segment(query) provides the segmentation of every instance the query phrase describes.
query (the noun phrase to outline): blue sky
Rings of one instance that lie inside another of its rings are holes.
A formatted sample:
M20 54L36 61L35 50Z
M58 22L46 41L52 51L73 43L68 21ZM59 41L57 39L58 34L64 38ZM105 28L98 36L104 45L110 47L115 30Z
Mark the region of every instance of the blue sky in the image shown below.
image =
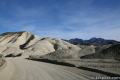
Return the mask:
M120 0L0 0L0 33L4 32L21 31L29 31L35 34L42 36L47 36L52 37L69 39L72 38L77 38L88 39L92 37L100 37L108 39L113 39L120 40Z

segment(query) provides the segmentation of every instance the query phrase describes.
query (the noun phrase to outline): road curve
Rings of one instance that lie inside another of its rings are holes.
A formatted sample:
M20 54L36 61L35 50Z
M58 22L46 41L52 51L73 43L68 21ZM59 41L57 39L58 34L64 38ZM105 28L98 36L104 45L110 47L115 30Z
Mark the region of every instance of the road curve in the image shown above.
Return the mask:
M2 80L91 80L86 77L85 76L87 75L81 74L81 73L79 69L75 68L68 67L64 66L57 65L41 62L40 62L29 60L24 59L20 58L9 58L11 59L7 59L8 64L7 65L8 69L6 71L8 72L4 73L5 76L5 73L7 77L10 73L10 75L7 79L3 77ZM1 80L1 77L0 79Z

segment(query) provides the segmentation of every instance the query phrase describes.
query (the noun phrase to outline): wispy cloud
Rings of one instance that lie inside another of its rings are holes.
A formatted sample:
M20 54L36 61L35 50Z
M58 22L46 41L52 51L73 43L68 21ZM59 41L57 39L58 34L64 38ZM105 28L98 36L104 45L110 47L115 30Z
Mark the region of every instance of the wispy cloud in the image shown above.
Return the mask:
M0 32L9 31L13 31L24 30L32 32L41 36L46 36L62 38L75 38L75 37L87 39L87 38L96 37L101 37L105 38L114 39L120 40L119 36L120 26L120 2L119 0L113 1L115 0L99 0L101 1L95 0L59 0L61 1L53 0L44 0L46 1L38 0L34 1L30 0L25 0L27 1L21 0L17 0L9 2L8 0L3 0L5 1L1 1L0 6L0 12L1 10L0 17L0 24L1 28Z

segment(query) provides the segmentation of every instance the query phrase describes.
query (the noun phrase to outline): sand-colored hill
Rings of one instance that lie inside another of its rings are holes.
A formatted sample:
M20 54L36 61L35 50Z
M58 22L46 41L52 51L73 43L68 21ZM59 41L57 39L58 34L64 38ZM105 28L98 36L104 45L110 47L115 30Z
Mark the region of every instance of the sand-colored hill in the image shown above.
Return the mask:
M39 56L51 53L62 50L66 50L79 51L82 49L77 46L69 43L60 39L51 38L45 37L47 38L41 38L32 34L33 33L22 31L24 32L10 32L4 33L0 35L0 54L3 54L5 56L13 56L13 57L17 56L28 57L30 55L35 55ZM66 54L70 55L68 53L64 53L64 55L68 55ZM75 53L71 54L74 55L74 54Z

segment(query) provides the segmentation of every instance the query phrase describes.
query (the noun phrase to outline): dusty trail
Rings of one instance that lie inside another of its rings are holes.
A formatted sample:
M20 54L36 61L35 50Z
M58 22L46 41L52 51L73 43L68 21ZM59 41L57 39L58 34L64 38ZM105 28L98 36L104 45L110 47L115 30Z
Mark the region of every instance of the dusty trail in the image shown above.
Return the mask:
M83 75L83 70L81 74L81 72L82 71L76 68L69 67L57 65L47 63L34 61L24 59L20 58L9 58L11 59L7 59L7 63L8 62L6 69L7 67L7 70L4 70L4 75L5 75L8 77L3 76L3 77L2 79L0 75L0 80L90 80L89 76L88 76L84 74Z

